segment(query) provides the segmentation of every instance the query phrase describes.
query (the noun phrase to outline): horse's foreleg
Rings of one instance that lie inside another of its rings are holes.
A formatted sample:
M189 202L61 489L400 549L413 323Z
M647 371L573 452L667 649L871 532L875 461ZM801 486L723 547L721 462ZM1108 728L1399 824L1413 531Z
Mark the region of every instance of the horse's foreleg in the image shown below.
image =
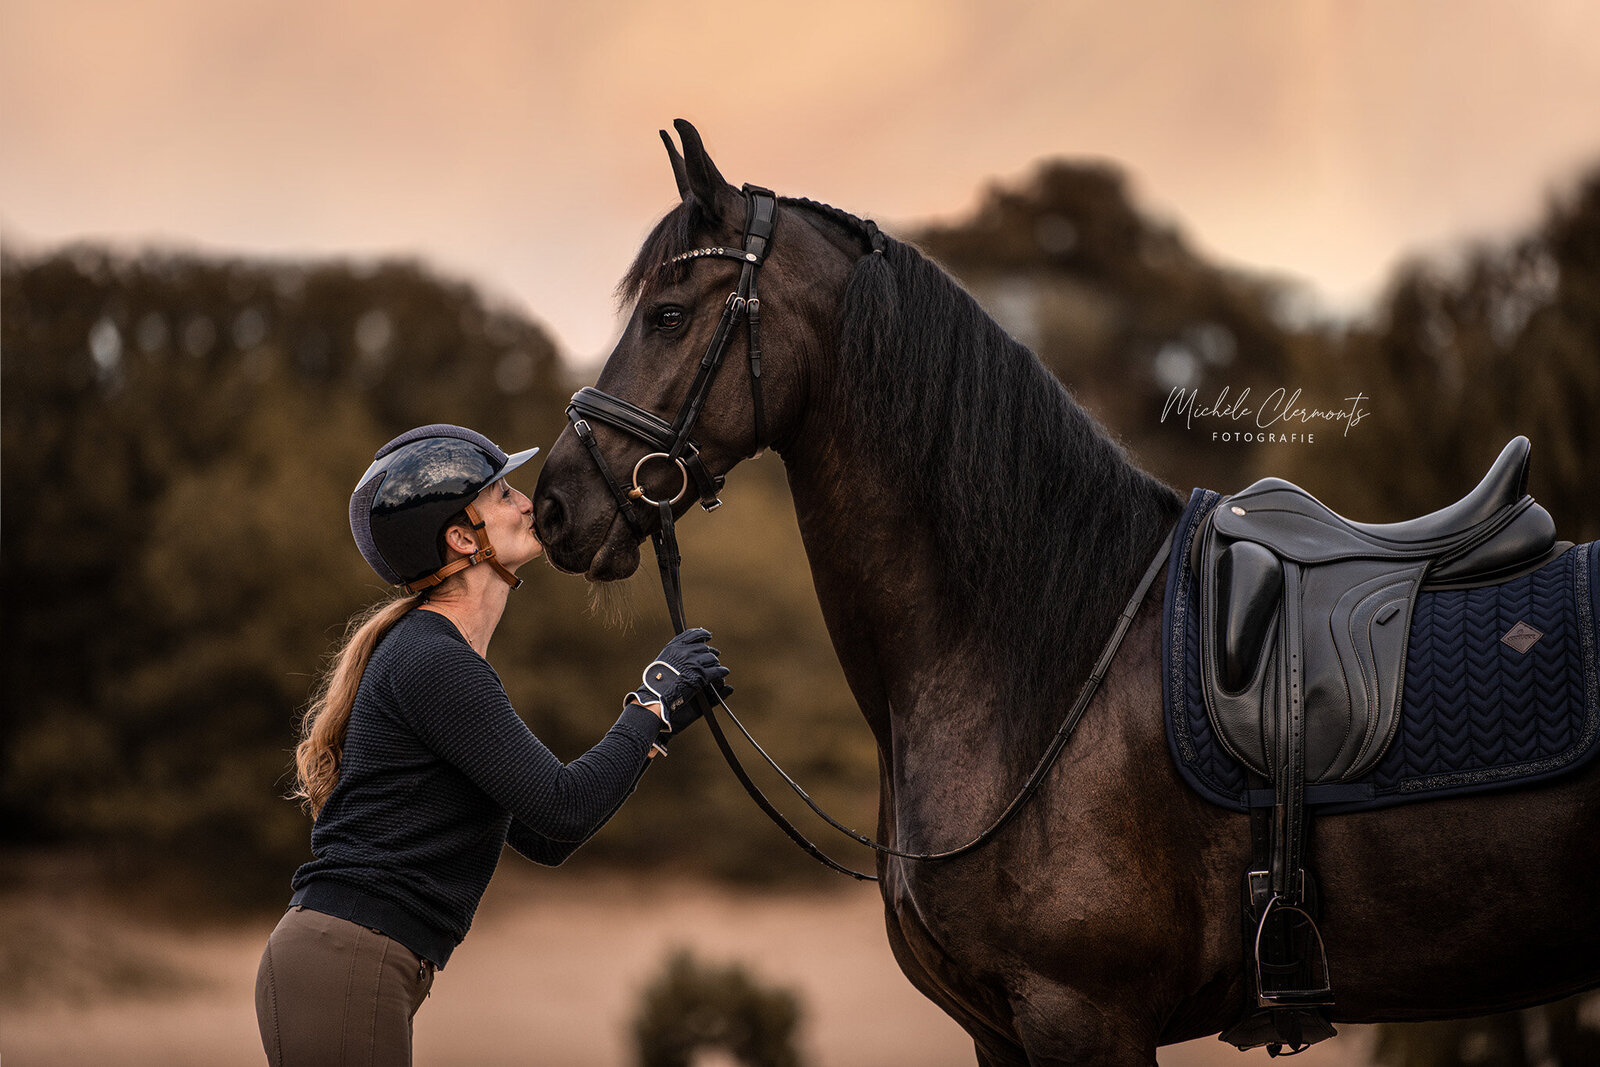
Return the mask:
M1105 1065L1109 1067L1157 1067L1155 1035L1147 1033L1127 1014L1065 987L1031 989L1014 1000L1015 1025L1032 1067L1063 1065Z
M990 1011L983 1011L958 993L941 975L949 976L953 972L947 958L910 907L903 910L889 909L887 913L887 930L891 949L903 972L914 986L966 1030L973 1039L978 1064L982 1067L1027 1067L1027 1060L1011 1033L1004 1029L1005 997L995 990Z

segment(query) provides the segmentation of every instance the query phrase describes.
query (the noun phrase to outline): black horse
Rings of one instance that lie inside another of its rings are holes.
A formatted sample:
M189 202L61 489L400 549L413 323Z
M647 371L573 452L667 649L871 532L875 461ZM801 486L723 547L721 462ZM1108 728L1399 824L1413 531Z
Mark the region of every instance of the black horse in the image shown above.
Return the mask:
M880 748L880 839L905 850L942 850L971 839L1013 798L1050 740L1135 585L1182 509L1177 494L1138 470L1029 351L1006 335L951 278L917 252L849 214L801 199L777 201L777 235L762 268L761 418L746 370L732 364L711 382L693 435L708 474L719 477L755 448L771 447L784 460L817 593L844 673ZM969 1031L981 1063L1154 1064L1156 1046L1220 1032L1241 1017L1250 980L1243 963L1238 883L1252 856L1247 818L1202 801L1174 771L1163 732L1159 594L1147 599L1076 735L1029 805L988 846L942 864L878 857L890 944L909 980ZM1310 842L1325 896L1321 928L1334 969L1335 1021L1419 1020L1516 1009L1591 988L1600 980L1600 760L1551 784L1477 799L1448 799L1316 821ZM675 258L692 249L739 250L750 198L724 182L693 128L680 121L683 157L669 144L682 200L649 235L624 283L636 306L596 385L666 420L681 408L741 270L736 255ZM655 514L624 517L595 460L624 473L654 447L602 423L587 448L569 428L555 444L535 492L537 524L554 565L601 582L631 575Z

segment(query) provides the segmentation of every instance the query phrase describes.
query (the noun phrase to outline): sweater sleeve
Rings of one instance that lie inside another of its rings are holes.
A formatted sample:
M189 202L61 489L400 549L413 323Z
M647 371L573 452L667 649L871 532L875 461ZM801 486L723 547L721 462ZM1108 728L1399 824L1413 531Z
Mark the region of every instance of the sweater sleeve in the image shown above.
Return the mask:
M507 842L517 853L532 861L547 866L559 866L579 847L579 843L558 842L537 833L515 818L508 829Z
M440 757L458 768L530 833L556 846L569 845L568 853L597 831L632 791L648 761L648 753L660 730L660 720L646 708L628 707L597 745L569 764L563 764L517 716L493 668L466 645L453 643L426 657L418 657L394 677L396 703L422 741Z
M547 866L559 866L608 822L629 796L648 767L648 761L639 770L634 779L634 783L613 808L599 819L579 841L559 841L541 834L514 817L508 830L507 841L519 854L532 861Z

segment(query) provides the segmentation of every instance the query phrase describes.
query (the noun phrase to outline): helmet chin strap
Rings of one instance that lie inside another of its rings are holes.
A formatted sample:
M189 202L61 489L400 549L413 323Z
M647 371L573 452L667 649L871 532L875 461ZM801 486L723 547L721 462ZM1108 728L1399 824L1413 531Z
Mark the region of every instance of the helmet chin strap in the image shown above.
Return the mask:
M502 579L514 590L523 583L496 558L496 552L490 541L484 521L473 504L467 504L464 509L472 528L481 540L483 547L473 554L448 563L433 574L406 584L403 587L407 593L415 594L435 587L450 577L479 563L487 562Z

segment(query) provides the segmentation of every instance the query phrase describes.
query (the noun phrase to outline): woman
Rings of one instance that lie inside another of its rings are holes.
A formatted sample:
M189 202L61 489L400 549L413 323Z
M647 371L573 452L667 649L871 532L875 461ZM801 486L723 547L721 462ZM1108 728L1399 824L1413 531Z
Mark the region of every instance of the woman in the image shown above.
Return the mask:
M581 758L564 766L519 720L485 656L519 568L541 554L529 499L504 480L539 450L508 455L483 436L460 426L432 425L410 431L383 446L351 497L350 518L357 546L376 573L408 594L358 617L307 711L296 755L298 795L313 818L312 858L295 873L289 910L268 941L257 976L256 1007L265 1052L271 1064L410 1063L412 1017L467 929L506 842L535 862L558 865L603 825L632 791L652 756L699 715L696 693L726 676L704 630L688 630L666 646L606 736Z

